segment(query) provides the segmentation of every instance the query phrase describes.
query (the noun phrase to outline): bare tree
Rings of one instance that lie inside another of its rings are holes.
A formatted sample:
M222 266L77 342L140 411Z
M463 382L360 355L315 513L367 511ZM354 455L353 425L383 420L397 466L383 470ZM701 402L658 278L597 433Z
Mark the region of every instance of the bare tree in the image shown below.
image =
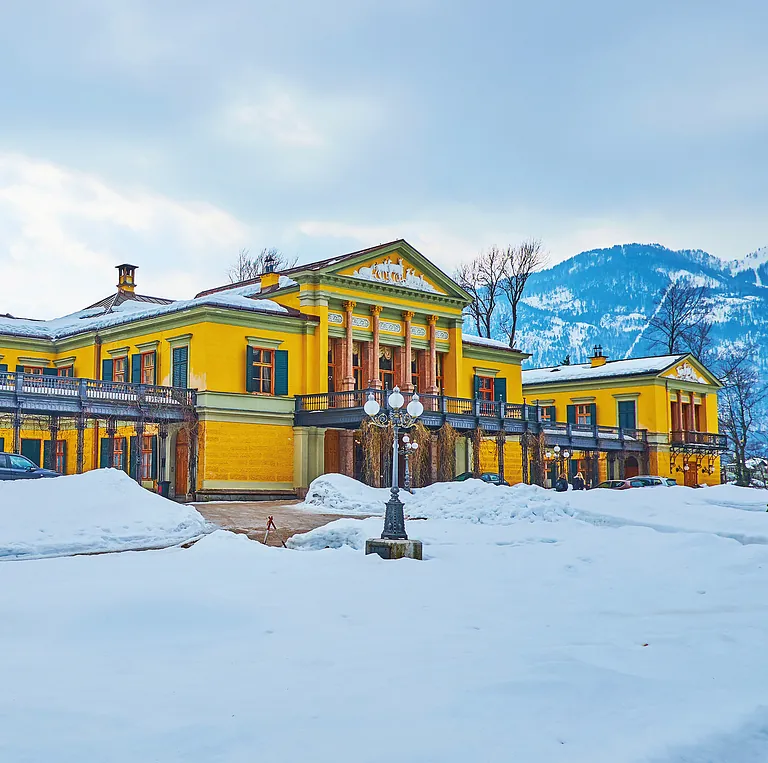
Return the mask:
M245 248L240 249L236 263L228 269L227 273L230 283L236 283L256 278L265 272L269 259L275 271L293 267L297 261L297 257L288 257L275 247L264 247L256 256L251 256L249 250Z
M460 265L455 273L455 281L471 295L472 301L467 310L475 324L479 336L490 338L492 321L498 302L502 295L501 283L504 278L504 268L505 252L497 247L492 247L484 251L468 262Z
M508 247L504 254L504 276L501 282L501 288L510 306L510 318L504 327L507 334L510 348L514 348L518 321L518 309L523 296L527 282L531 275L545 266L548 258L540 240L530 239L515 247Z
M724 386L719 393L719 420L720 430L727 436L734 458L734 468L737 485L750 486L750 470L747 462L753 455L757 455L759 414L760 406L768 397L768 388L761 383L753 359L756 348L755 345L732 346L720 364L718 371Z
M705 285L697 286L688 280L679 279L670 281L669 285L658 296L654 312L648 323L648 337L653 347L662 347L670 355L686 352L691 352L698 357L705 353L710 343L709 337L711 328L710 311L710 291Z

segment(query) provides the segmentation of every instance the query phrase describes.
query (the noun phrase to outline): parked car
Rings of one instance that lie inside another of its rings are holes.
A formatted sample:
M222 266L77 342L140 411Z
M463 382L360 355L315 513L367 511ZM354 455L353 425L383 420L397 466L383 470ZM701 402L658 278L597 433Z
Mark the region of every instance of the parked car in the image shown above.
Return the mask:
M597 488L621 490L633 488L646 487L655 487L660 486L669 487L677 485L675 479L652 476L647 476L643 475L619 480L608 480L598 484Z
M509 484L506 480L502 480L498 473L482 473L479 478L483 481L495 485L509 486ZM465 481L474 478L473 472L465 472L455 477L453 481Z
M0 480L9 480L32 479L56 477L61 476L58 472L52 470L39 467L26 457L18 454L0 452Z

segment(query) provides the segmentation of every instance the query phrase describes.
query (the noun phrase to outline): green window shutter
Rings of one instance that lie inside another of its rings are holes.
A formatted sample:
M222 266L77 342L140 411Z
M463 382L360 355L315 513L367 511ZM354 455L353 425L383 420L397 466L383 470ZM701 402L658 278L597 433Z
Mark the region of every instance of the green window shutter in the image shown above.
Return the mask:
M253 377L254 350L250 345L246 349L246 391L251 392L254 390Z
M590 406L590 424L593 426L597 425L597 411L596 404L592 403Z
M52 448L52 443L49 439L43 442L43 468L48 469L53 469Z
M494 396L497 401L507 402L507 380L503 378L496 378L494 382Z
M572 424L576 424L576 409L575 405L567 405L567 423Z
M108 468L110 459L109 457L110 439L107 437L102 437L100 443L100 462L99 464L100 468Z
M157 435L152 435L152 448L151 471L150 476L152 480L156 480L158 476L157 470L158 456L158 439Z
M130 381L135 384L141 383L141 354L134 354L131 358L131 376Z
M56 368L43 368L43 375L46 376L58 376L58 369Z
M480 397L480 377L477 375L473 375L473 388L474 398L477 399Z
M63 439L62 443L63 449L63 458L62 469L61 474L67 474L67 441Z
M113 367L114 363L112 359L102 359L102 380L107 381L113 381Z
M628 401L619 401L618 405L619 423L619 427L627 429L632 429L636 428L636 405L635 401L632 400Z
M33 462L39 467L41 464L41 439L29 439L23 438L21 442L21 454Z
M4 437L0 437L0 452L5 452L5 439Z
M550 421L555 422L556 420L556 406L548 406Z
M21 365L16 365L15 369L16 373L23 373L24 369L25 368Z
M275 375L274 384L274 394L282 396L288 395L288 350L275 350L274 355L274 371Z
M4 364L0 363L0 373L5 373L8 371L8 367L7 364Z
M136 436L131 436L129 443L130 447L129 450L128 467L127 471L130 477L135 480L137 478L139 465L139 460L141 456L141 452L138 444L138 440Z
M188 358L189 348L185 346L174 348L172 354L172 386L179 388L188 388Z
M578 461L574 459L570 459L568 462L568 468L569 480L572 480L578 472Z

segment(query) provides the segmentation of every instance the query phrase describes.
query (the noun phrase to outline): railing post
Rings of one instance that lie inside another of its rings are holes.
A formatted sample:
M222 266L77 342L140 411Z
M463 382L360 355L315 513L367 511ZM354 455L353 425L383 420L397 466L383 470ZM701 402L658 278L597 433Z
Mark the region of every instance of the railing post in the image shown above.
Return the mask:
M87 381L84 377L78 380L78 395L82 409L84 406L87 399Z
M15 392L17 396L23 393L24 374L16 371L15 378Z
M542 421L542 410L538 403L536 405L536 420L539 425Z
M445 395L441 395L439 399L439 409L444 416L447 412L447 399Z

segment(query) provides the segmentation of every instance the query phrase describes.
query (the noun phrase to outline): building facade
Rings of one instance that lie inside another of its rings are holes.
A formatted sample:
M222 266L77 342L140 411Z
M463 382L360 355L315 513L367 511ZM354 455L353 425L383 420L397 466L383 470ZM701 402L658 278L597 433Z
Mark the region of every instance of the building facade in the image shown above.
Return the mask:
M525 387L521 364L528 356L499 342L462 334L462 313L470 296L405 241L398 241L202 292L193 299L176 301L136 293L136 266L119 265L117 292L78 312L50 322L0 316L0 448L69 474L108 465L124 469L149 488L166 487L175 498L230 498L300 494L319 474L337 471L385 486L389 477L389 448L365 429L362 406L368 393L385 400L385 390L398 386L408 395L418 391L425 408L419 435L425 448L415 475L421 484L466 471L501 471L509 482L547 481L547 447L583 445L579 453L617 453L625 471L633 453L650 468L655 436L672 432L659 429L661 418L645 418L645 392L639 392L638 416L630 428L626 410L614 424L595 425L590 432L563 417L561 429L553 427L568 410L560 398L574 390L557 390L546 382ZM693 425L681 397L679 410L690 433L698 426L716 433L716 381L690 358L687 365L703 377L706 414L701 418L701 391L692 393ZM697 382L671 381L673 391Z

